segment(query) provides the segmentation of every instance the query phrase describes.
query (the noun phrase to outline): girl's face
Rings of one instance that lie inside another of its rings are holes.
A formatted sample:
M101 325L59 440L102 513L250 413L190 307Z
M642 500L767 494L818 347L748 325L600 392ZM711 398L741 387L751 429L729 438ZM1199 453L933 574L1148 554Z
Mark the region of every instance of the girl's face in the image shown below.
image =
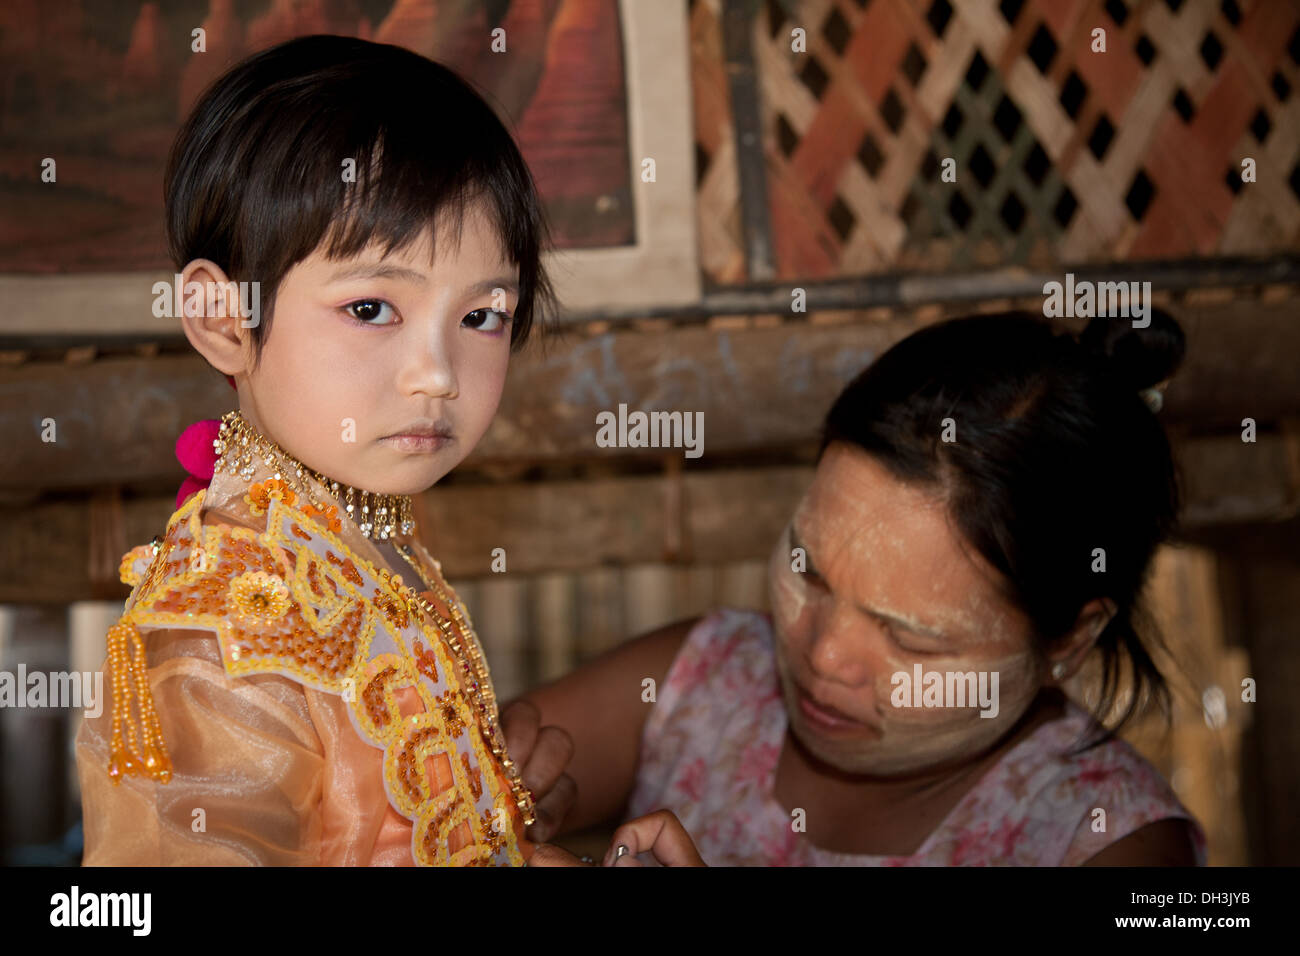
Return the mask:
M497 235L478 207L469 207L459 248L448 235L439 239L433 259L429 233L409 247L382 258L382 249L372 247L351 260L329 260L319 250L289 270L277 292L273 319L259 363L254 369L250 342L245 340L246 369L235 377L244 416L296 458L340 483L377 493L410 494L427 489L462 461L482 438L497 409L507 373L512 315L518 303L517 270L503 259Z
M1046 665L1035 645L1027 618L996 591L994 575L951 527L945 504L928 492L900 483L864 451L835 442L826 450L810 487L769 561L769 582L783 695L793 734L818 758L847 773L893 777L957 765L981 755L1023 716L1042 683ZM939 672L947 688L947 673L974 673L989 691L996 687L996 716L981 717L987 706L954 706L956 695L931 696L944 706L913 706L912 692L894 675L905 674L913 684L918 663L924 674ZM793 548L804 548L807 570L798 571Z

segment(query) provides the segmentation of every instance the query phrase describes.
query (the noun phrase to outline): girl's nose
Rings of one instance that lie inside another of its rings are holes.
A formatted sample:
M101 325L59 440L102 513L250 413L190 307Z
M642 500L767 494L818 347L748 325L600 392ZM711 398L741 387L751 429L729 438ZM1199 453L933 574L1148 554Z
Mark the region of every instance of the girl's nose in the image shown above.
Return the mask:
M410 344L399 385L407 392L424 394L435 398L454 399L458 394L458 385L452 344L441 323L436 323L436 327L425 333L421 339Z

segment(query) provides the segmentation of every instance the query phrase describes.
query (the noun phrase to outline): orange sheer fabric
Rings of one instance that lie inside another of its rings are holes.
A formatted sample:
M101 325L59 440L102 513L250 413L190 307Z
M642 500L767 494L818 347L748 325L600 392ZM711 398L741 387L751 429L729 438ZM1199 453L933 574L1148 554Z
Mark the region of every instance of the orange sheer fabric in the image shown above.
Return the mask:
M312 690L278 674L231 678L224 672L215 638L195 631L167 630L149 634L151 687L166 739L172 742L173 778L164 787L147 778L128 777L115 786L107 775L111 719L108 707L96 718L86 718L75 742L84 814L85 866L250 865L411 866L411 823L390 805L383 786L382 751L364 742L352 725L341 697ZM430 760L436 791L445 790L452 782L446 754ZM403 713L421 709L413 692L401 693ZM469 833L464 825L448 847L453 852L463 846ZM521 840L520 848L528 858L533 847Z

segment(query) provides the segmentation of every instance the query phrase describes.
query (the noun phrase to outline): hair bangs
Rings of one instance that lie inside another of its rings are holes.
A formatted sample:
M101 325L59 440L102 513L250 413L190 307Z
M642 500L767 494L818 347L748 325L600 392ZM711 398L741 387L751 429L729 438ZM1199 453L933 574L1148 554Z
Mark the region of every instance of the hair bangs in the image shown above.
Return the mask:
M331 259L349 258L377 245L385 257L428 236L434 251L446 239L458 248L468 210L480 209L496 233L503 261L519 269L519 295L511 330L512 350L524 345L534 321L557 311L557 298L542 261L542 250L550 245L549 227L532 176L511 134L477 90L452 70L400 47L334 36L315 36L289 41L239 63L204 93L174 144L166 181L169 245L179 267L197 258L210 258L234 278L260 280L263 317L253 336L259 354L273 317L275 292L289 269L318 250Z

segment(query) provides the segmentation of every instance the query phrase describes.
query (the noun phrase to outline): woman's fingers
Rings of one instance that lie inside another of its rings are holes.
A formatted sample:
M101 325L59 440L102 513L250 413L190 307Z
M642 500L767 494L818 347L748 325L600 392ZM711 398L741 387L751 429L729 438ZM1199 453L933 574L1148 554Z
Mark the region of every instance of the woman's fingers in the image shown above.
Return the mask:
M553 844L538 844L527 861L527 867L583 867L589 865L570 852Z
M522 781L536 799L535 811L536 821L528 831L529 840L544 842L554 836L577 797L575 781L564 773L573 755L574 746L571 736L562 728L555 726L540 726L540 711L527 699L511 702L502 712L501 719L508 752L520 769Z
M555 836L565 817L576 801L577 795L577 788L575 780L567 774L563 774L555 782L551 790L538 800L534 809L536 821L527 831L528 838L538 843L543 843Z
M533 751L540 727L540 710L528 700L518 700L510 703L502 710L500 716L502 729L509 754L521 767L526 764Z
M557 726L551 725L542 727L537 731L531 753L526 757L515 758L520 765L523 782L539 799L550 792L564 773L574 753L574 743L568 732Z
M645 865L639 861L636 856L629 852L620 857L616 857L612 866L631 867L642 867Z
M675 815L670 810L660 810L623 824L615 832L603 862L604 866L623 866L642 865L634 858L640 853L650 851L659 863L666 866L705 866L690 836ZM627 846L627 852L620 856L618 850L619 845Z

